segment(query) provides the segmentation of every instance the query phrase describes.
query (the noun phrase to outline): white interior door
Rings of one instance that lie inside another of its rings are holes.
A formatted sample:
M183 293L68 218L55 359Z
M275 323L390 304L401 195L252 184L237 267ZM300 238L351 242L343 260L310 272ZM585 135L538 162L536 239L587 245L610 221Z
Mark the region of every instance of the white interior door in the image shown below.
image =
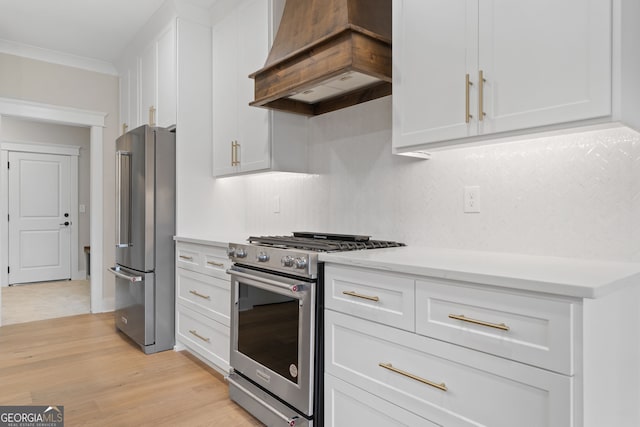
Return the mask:
M9 284L71 279L70 259L71 251L70 193L71 181L69 156L37 153L9 152Z

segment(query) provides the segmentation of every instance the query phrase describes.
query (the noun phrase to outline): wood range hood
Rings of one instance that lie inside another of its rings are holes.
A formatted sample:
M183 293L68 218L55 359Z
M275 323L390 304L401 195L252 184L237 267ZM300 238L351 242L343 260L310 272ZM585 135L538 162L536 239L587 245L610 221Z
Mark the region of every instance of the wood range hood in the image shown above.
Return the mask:
M392 61L391 52L391 0L286 0L282 19L264 68L248 76L255 80L255 99L250 105L313 116L358 104L391 94Z

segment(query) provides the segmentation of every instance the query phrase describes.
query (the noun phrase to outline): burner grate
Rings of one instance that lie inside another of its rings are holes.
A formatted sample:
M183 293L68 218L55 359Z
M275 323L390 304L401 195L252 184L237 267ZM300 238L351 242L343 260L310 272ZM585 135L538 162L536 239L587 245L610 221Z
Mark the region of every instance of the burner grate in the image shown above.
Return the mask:
M392 241L372 240L329 240L322 238L287 236L252 236L247 239L251 243L267 246L322 252L335 252L394 247L406 246L402 243Z

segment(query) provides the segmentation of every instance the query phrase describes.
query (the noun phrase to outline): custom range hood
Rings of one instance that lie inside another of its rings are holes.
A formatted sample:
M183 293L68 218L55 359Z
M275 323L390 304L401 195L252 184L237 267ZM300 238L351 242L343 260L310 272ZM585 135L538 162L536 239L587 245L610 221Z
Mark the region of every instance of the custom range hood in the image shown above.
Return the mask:
M282 20L264 68L250 75L255 81L255 99L250 105L263 107L312 116L347 107L391 94L391 0L286 0Z

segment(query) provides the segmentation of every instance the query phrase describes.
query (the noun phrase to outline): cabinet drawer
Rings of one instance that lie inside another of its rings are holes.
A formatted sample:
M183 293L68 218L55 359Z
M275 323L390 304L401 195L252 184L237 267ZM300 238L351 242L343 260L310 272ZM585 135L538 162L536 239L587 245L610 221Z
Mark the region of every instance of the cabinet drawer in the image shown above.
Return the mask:
M210 362L228 372L229 366L230 332L229 327L201 315L187 308L179 306L176 314L178 340L188 348L195 349L198 354L205 358Z
M415 287L413 279L393 275L382 272L352 268L327 265L325 269L325 304L327 308L411 331L415 329L414 301L415 297Z
M201 313L227 326L230 324L230 281L217 278L191 271L178 269L177 276L177 286L178 304L185 305L192 309Z
M497 427L530 426L567 427L572 425L571 400L573 381L570 377L403 331L331 311L325 311L325 368L326 372L440 425L453 426L474 426L481 425Z
M228 258L226 252L226 247L210 246L190 243L178 242L176 246L177 267L210 275L222 278L228 277L226 270L231 266L231 262Z
M408 426L417 427L437 427L437 425L373 395L328 374L325 377L325 424L334 427L351 427L356 426L379 427L404 427Z
M202 264L202 257L200 252L197 247L190 246L186 246L183 244L178 244L176 248L177 266L180 268L188 269L189 270L198 271Z
M518 295L495 291L458 286L431 280L416 282L416 333L458 344L471 348L570 375L574 374L573 349L573 328L575 324L573 303L567 301L538 298L526 295Z

